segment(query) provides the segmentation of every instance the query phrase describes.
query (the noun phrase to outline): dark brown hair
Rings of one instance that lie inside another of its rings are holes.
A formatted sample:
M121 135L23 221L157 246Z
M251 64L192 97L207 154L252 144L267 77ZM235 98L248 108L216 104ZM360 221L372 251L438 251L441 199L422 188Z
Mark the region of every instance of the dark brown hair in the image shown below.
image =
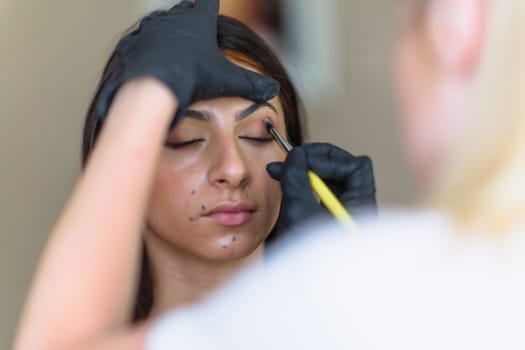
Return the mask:
M285 69L278 58L261 38L247 26L232 18L225 16L218 16L218 34L217 38L219 47L226 57L242 62L264 74L273 77L280 85L279 97L283 108L287 135L290 142L294 145L302 145L304 136L303 121L301 117L302 111L296 91ZM113 52L107 63L93 99L89 107L83 130L82 155L82 164L85 166L101 129L103 116L99 115L96 107L99 101L101 89L116 80L123 74L124 68L117 53ZM150 272L148 254L143 244L143 252L142 267L136 304L132 321L142 320L148 317L153 303L153 286ZM149 16L153 19L165 16L167 12L158 10ZM130 32L126 36L139 34L141 30L140 26Z

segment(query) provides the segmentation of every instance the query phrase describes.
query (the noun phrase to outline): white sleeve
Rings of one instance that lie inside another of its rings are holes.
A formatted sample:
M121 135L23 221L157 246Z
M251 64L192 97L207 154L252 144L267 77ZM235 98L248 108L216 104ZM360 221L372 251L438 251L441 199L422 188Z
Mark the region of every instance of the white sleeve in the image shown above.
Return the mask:
M525 321L525 242L509 245L516 253L510 255L501 246L494 250L494 243L456 241L448 226L439 220L424 218L419 222L412 217L408 226L393 221L358 237L331 235L335 229L323 230L277 254L264 271L248 270L204 303L167 314L154 325L147 341L147 350L260 349L360 349L524 349L525 337L522 327Z
M313 235L298 241L289 242L288 246L274 254L264 269L253 268L245 271L231 283L203 303L181 310L171 312L160 318L153 327L147 341L147 350L182 349L278 349L284 346L288 349L310 348L313 344L311 340L304 344L303 332L311 327L311 320L320 321L319 316L323 311L318 308L322 304L311 304L320 292L319 287L327 284L318 279L311 280L324 274L324 264L318 264L319 256L327 256L329 253L322 250L327 249L333 252L331 241L340 237L340 228L326 229L323 235ZM318 349L325 345L323 340ZM329 272L326 277L331 278Z

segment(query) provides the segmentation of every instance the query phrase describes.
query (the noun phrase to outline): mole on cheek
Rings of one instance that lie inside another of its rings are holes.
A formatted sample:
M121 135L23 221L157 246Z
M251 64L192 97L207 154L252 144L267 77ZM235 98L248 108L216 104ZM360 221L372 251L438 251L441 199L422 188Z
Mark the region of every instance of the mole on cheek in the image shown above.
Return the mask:
M204 205L201 206L202 210L206 210L206 206Z
M192 222L195 220L193 217L189 217L189 221Z
M232 238L232 242L236 242L237 239L236 236L233 236Z
M196 190L192 190L191 193L192 196L195 196L196 194Z

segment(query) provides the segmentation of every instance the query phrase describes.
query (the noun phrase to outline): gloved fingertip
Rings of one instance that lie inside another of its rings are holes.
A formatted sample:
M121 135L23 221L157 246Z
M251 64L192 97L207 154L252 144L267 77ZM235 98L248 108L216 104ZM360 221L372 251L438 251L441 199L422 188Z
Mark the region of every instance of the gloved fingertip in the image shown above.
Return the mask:
M184 0L179 3L179 4L172 7L172 9L176 7L177 6L181 8L190 8L194 7L194 2L191 0Z
M186 108L182 107L179 107L179 108L175 114L175 115L170 126L170 130L171 130L176 127L178 123L182 118L186 112Z
M303 148L301 147L295 147L288 153L286 161L287 165L298 169L300 168L305 170L305 173L308 169L308 166L306 158L306 154Z
M266 76L260 76L255 82L255 92L258 102L262 102L270 100L274 98L278 94L280 90L280 86L278 82L274 79L270 77Z
M107 116L111 107L112 103L117 92L123 81L126 81L122 78L107 84L102 90L101 90L96 107L96 110L99 120L103 121Z
M207 8L210 12L214 14L218 14L220 6L220 1L218 0L196 0L195 7L198 8Z
M270 176L275 180L280 181L280 180L282 173L283 167L283 163L281 162L272 162L274 163L269 163L266 167L266 169Z
M257 102L264 102L272 99L278 94L280 90L280 86L278 82L274 79L268 76L263 75L259 73L246 70L240 67L235 68L241 70L241 74L243 74L245 78L246 84L246 88L242 90L242 96L250 100Z

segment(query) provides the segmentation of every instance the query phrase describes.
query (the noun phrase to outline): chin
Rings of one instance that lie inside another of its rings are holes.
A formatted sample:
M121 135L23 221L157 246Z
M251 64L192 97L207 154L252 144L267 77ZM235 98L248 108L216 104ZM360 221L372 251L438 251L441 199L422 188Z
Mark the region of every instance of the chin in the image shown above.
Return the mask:
M260 254L264 248L264 242L269 235L273 226L268 225L269 220L258 220L235 226L222 225L206 220L199 221L186 225L179 224L177 230L172 230L165 228L178 226L174 223L158 225L164 229L157 230L150 227L155 227L150 224L145 237L152 247L156 246L163 250L168 249L169 254L178 254L191 260L196 259L202 262L223 263L238 261ZM189 234L180 234L183 232L189 232Z
M259 249L257 248L263 248L264 244L265 243L261 243L253 248L253 246L247 247L239 245L237 246L227 246L225 249L221 246L216 246L212 251L208 251L202 254L201 253L201 257L211 262L218 263L225 263L231 261L238 261L249 258L252 255Z
M258 250L263 248L265 240L269 233L265 235L254 234L252 230L248 232L237 232L233 231L222 235L216 239L209 243L206 255L208 259L212 261L223 262L231 260L240 260L248 257Z

